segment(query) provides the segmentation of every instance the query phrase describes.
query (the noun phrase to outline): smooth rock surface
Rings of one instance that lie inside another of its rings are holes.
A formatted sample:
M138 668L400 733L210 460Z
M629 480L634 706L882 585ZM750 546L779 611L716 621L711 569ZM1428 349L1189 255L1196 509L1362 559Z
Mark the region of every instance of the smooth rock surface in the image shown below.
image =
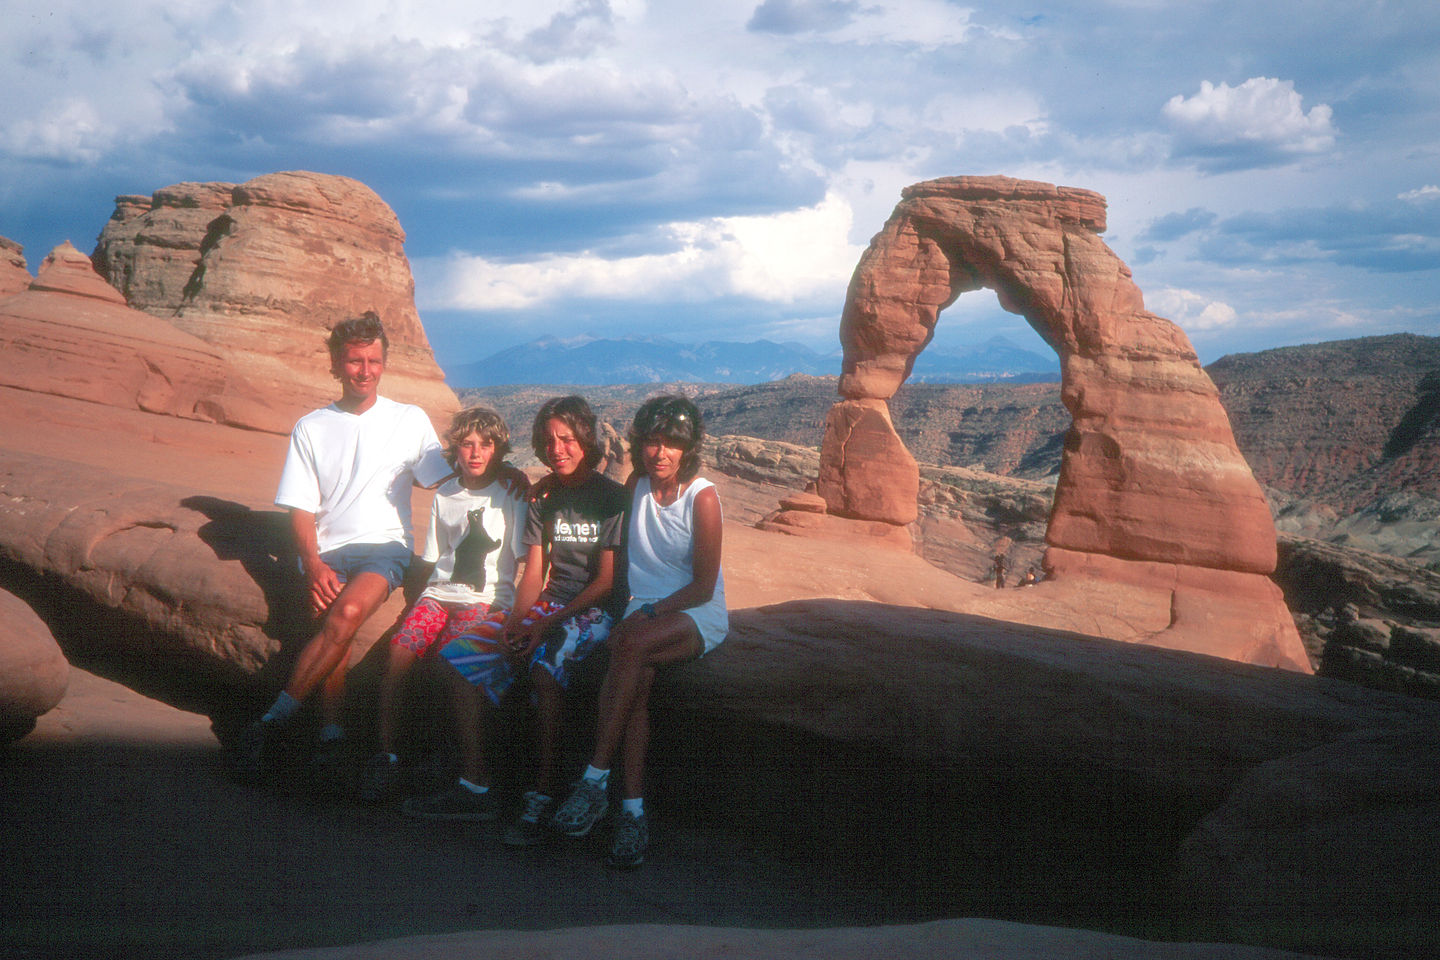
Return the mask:
M68 396L104 405L201 420L216 420L250 428L289 432L277 412L236 373L219 349L162 321L127 306L122 296L95 273L88 258L67 243L50 252L28 289L0 301L0 346L9 361L0 366L0 384L38 393Z
M66 691L69 675L69 665L48 627L26 603L7 591L0 589L0 744L26 733L37 718L58 704Z

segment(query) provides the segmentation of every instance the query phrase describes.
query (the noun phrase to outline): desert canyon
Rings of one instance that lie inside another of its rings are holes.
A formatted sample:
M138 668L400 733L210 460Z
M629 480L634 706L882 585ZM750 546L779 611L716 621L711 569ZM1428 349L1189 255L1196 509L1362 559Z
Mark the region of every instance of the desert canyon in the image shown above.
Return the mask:
M657 693L653 774L666 814L655 864L619 881L573 851L503 855L491 837L400 822L391 812L225 781L220 746L271 696L305 632L284 516L270 504L289 429L298 413L333 400L322 337L343 316L378 309L393 337L383 393L422 406L440 427L459 406L425 340L398 218L370 188L341 176L285 171L238 183L182 183L118 200L90 256L63 244L30 275L22 249L0 238L0 609L0 717L6 778L4 858L15 881L0 951L13 956L228 956L290 948L296 956L513 956L652 955L841 956L1433 956L1440 853L1440 701L1317 675L1276 576L1321 562L1279 540L1270 502L1237 443L1219 391L1178 326L1148 311L1128 268L1104 243L1106 200L1093 191L1001 177L957 177L911 185L856 267L839 324L845 358L817 454L744 437L716 436L708 469L726 503L725 560L733 633L716 654L668 673ZM921 556L953 542L984 556L994 535L957 508L936 521L962 470L924 471L901 438L896 395L953 299L986 289L1060 354L1065 425L1054 492L1035 553L1048 579L1024 590L996 590ZM402 609L398 593L361 635L351 692L355 731L369 730L380 638ZM1331 633L1367 637L1380 621L1357 609ZM499 877L519 894L500 903L475 891Z

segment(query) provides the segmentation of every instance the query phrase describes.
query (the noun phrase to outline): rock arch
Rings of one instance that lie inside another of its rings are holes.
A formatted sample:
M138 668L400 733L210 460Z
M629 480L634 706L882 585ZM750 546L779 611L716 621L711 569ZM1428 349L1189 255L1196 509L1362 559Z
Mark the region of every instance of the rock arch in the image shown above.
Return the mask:
M1045 566L1057 579L1099 578L1169 591L1169 627L1137 639L1305 670L1309 667L1281 593L1267 577L1276 563L1275 527L1264 495L1234 441L1229 420L1186 335L1174 323L1147 311L1129 268L1098 238L1106 224L1106 200L1093 191L1001 177L953 177L913 184L862 257L851 279L840 327L844 358L838 400L828 416L816 489L829 515L897 529L917 518L918 469L891 422L887 401L910 374L915 358L931 340L939 313L962 293L989 287L1006 310L1023 316L1060 355L1063 401L1072 417L1048 528ZM1238 623L1250 623L1217 651L1214 635Z

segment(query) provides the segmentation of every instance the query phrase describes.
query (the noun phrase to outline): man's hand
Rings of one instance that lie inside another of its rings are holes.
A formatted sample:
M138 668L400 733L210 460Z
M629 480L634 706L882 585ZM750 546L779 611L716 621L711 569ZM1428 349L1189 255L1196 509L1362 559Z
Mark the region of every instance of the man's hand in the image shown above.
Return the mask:
M312 609L316 615L322 614L338 596L344 585L335 571L318 558L305 564L305 571L308 583Z

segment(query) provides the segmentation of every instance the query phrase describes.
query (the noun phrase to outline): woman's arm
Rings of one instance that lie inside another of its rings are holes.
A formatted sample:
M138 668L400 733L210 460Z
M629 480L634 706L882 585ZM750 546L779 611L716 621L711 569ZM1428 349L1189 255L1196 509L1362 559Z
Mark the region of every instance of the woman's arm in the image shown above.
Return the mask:
M723 523L719 497L712 485L696 494L692 519L694 544L692 559L692 581L670 595L651 604L656 614L675 612L702 605L713 597L721 566L722 538Z

